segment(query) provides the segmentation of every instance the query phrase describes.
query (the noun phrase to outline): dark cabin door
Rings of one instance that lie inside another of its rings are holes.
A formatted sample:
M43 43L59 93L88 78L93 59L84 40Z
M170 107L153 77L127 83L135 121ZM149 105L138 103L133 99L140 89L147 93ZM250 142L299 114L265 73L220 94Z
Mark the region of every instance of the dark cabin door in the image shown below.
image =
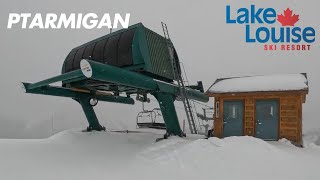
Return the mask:
M243 135L243 101L224 101L223 110L223 133L224 137L235 136L239 136Z
M279 110L279 102L276 100L257 100L256 103L256 137L259 138L266 140L278 140L278 131L279 113L278 108Z

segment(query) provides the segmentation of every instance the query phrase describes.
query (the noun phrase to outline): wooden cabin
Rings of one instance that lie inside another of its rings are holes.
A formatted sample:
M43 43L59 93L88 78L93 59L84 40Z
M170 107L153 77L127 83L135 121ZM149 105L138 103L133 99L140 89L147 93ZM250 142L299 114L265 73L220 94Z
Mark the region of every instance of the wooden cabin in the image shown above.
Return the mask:
M266 140L277 140L285 138L298 145L302 145L302 104L305 102L308 91L308 82L306 73L294 74L259 76L233 77L217 79L211 86L206 93L209 97L214 97L214 121L213 136L221 138L231 136L241 136L245 135L252 136Z

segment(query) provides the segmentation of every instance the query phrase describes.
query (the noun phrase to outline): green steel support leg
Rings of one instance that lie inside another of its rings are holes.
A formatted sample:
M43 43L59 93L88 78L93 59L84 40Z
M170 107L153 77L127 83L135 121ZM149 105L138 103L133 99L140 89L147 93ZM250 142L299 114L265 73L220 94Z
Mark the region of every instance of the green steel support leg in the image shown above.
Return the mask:
M81 105L86 117L89 124L89 127L86 129L89 131L94 130L98 131L105 130L105 127L101 126L95 113L94 110L89 101L91 100L87 98L80 98L78 99L77 99Z
M185 135L184 134L181 129L180 126L174 104L174 98L172 94L162 92L158 92L153 94L158 101L159 103L163 118L166 125L167 130L167 134L164 136L172 135L176 135L181 137Z

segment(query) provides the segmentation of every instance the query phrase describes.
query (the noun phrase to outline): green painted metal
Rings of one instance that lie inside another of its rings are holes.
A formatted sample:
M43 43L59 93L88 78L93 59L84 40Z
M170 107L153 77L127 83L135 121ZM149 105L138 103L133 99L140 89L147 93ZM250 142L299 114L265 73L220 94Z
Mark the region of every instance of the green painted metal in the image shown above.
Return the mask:
M127 31L135 30L131 45L132 49L131 49L133 64L128 66L124 66L120 68L131 70L134 71L140 70L138 71L148 72L150 76L159 79L163 79L169 82L174 79L173 70L171 64L170 58L169 51L166 45L166 39L162 36L151 30L145 27L142 23L140 23L130 26L126 29L119 30L91 41L75 48L71 50L71 52L99 42L103 40L111 37L116 36ZM65 73L66 68L64 67L69 63L66 63L67 57L62 68L62 73ZM93 57L92 61L99 61L102 59L94 59ZM86 56L81 58L87 58Z
M140 64L143 66L140 68L144 69L146 65L147 67L150 66L151 66L149 57L148 52L148 50L146 38L144 38L145 35L143 29L141 28L136 28L136 31L133 38L132 45L132 56L134 64L133 66L136 65ZM129 67L123 67L126 69L130 68L131 69L130 65Z
M93 91L85 90L86 92L80 92L70 88L56 87L47 85L59 81L65 81L74 82L70 87L77 87L81 86L86 87L86 85L80 82L84 80L98 80L105 83L113 83L120 87L121 85L135 88L152 93L158 101L161 109L166 126L168 134L183 136L179 123L174 104L175 97L179 94L179 88L177 85L157 80L145 75L134 72L121 68L104 64L89 60L82 60L82 69L44 80L33 84L23 83L27 93L40 94L64 97L69 97L77 100L81 105L89 123L89 130L102 130L102 126L100 125L91 105L89 103L90 98L95 98L101 101L129 104L134 104L134 100L129 97L98 95ZM210 99L202 93L192 89L187 88L187 95L189 99L193 99L204 102L206 102ZM79 84L76 86L72 86L72 85Z
M56 76L33 84L27 83L23 83L27 93L49 95L63 97L68 97L77 100L81 105L89 123L89 129L98 130L103 130L89 101L92 97L102 101L129 104L134 104L134 100L128 96L133 93L142 94L150 93L155 96L158 101L165 121L168 134L183 136L174 105L174 101L179 94L179 87L173 83L174 78L169 51L167 45L167 39L138 23L128 28L117 31L96 39L73 49L63 64L62 71L62 75ZM189 99L205 102L208 102L209 97L200 92L186 87L186 94ZM128 97L101 95L96 92L100 90L114 92L115 94L122 93L127 93ZM49 86L54 83L62 81L62 87ZM114 54L109 56L104 52L111 52ZM78 51L80 48L85 51ZM105 48L107 44L111 46ZM87 58L91 60L82 60ZM176 57L176 52L173 53ZM80 60L84 65L79 62Z
M28 85L28 89L33 89L44 86L54 83L62 81L64 81L68 80L70 83L73 80L85 79L86 78L83 74L81 70L77 70L67 73L63 74L47 79L38 82L33 84Z
M166 125L168 135L177 135L182 137L184 135L182 130L181 130L174 104L174 97L172 94L160 92L155 92L157 93L153 93L154 97L158 100L159 104L162 114L164 120Z
M147 38L147 43L150 62L151 66L150 67L146 66L148 71L158 75L164 77L171 79L174 79L174 75L172 66L170 58L169 50L167 44L167 39L160 35L154 32L147 28L144 29L146 40Z
M79 98L78 101L80 104L84 112L89 124L89 127L87 129L88 131L95 130L100 131L106 129L102 126L101 126L95 113L93 108L90 104L90 98Z
M168 83L162 81L158 81L156 80L158 86L160 91L163 92L169 93L177 96L179 93L179 87L176 85ZM209 101L209 97L203 93L200 92L193 89L187 88L186 89L187 96L190 100L191 99L203 102L207 102Z
M104 38L114 36L129 30L137 28L144 28L143 24L142 23L139 23L132 25L127 28L124 28L113 32L103 36L95 39L86 43L76 47L71 50L75 50L86 46L96 42L99 41L103 40Z
M90 104L90 99L95 98L100 101L104 101L109 102L127 104L134 104L134 100L132 98L128 97L114 96L108 95L94 94L89 91L90 92L79 92L79 91L67 88L58 87L50 86L45 86L31 89L28 87L32 85L33 84L27 83L23 83L26 93L39 94L55 96L62 97L67 97L72 98L79 102L84 112L86 117L89 124L88 131L95 130L100 131L106 129L102 126L101 126L97 118L93 108Z
M209 101L209 97L203 93L189 88L186 88L186 92L188 99L192 99L198 101L204 102L208 102Z
M169 83L157 80L141 74L133 72L120 68L100 63L94 61L86 60L90 65L92 69L92 73L91 79L115 83L127 86L138 88L145 90L154 91L159 90L163 92L169 93L173 95L179 95L179 86ZM205 94L195 90L188 88L186 88L188 98L204 102L208 102L209 98Z
M143 75L120 68L99 63L93 61L87 60L91 66L93 74L89 78L123 85L138 88L145 90L155 91L159 90L163 92L170 93L174 95L178 95L178 88L176 85L156 80L153 79L147 76ZM80 70L75 71L58 76L42 81L32 84L27 84L27 92L31 92L30 89L35 89L42 86L46 86L51 83L59 81L69 80L71 83L71 79L75 79L80 78L80 80L87 78L83 74ZM187 89L188 98L204 102L207 102L210 98L202 93L192 89ZM49 91L55 95L59 95L69 97L64 94L72 94L76 92L63 88L52 87L48 89L54 88L57 92ZM38 89L34 91L38 94L45 94L49 92L45 91L42 87L42 89ZM63 93L60 92L63 91ZM73 95L70 96L73 97Z
M32 84L28 83L23 83L23 85L26 91L26 93L37 94L48 95L62 97L67 97L75 99L88 98L95 98L100 101L112 102L116 103L129 104L134 104L134 100L133 99L129 97L114 96L95 94L93 94L89 92L88 93L84 92L78 92L78 91L67 88L50 86L46 86L39 88L30 89L29 86Z
M120 68L100 63L88 60L87 60L89 63L92 69L92 76L87 78L97 80L104 81L132 87L147 90L157 90L157 83L151 78L147 76L137 73L133 72Z

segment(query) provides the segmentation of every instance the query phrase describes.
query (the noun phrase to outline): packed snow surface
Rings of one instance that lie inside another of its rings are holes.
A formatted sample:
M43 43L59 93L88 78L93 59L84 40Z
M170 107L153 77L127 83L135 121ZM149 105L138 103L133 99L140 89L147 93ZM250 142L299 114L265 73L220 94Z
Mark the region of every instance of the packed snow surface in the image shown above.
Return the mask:
M75 130L70 130L56 135L48 139L36 140L20 140L4 139L0 140L0 169L1 179L10 180L28 179L41 180L74 179L78 180L99 179L162 179L179 179L183 180L194 179L221 179L268 180L272 179L291 180L299 180L303 179L314 180L320 179L319 167L320 159L320 148L315 137L309 139L312 146L301 148L291 145L287 140L283 139L277 142L267 142L251 137L231 137L223 139L214 138L204 139L200 136L189 136L185 138L173 137L155 143L156 138L162 137L161 133L140 132L130 133L104 132L82 132ZM316 131L313 136L317 135Z
M245 92L268 91L277 91L300 90L304 90L308 88L307 84L307 80L305 76L301 74L284 74L282 75L274 75L258 76L238 77L234 78L224 79L214 84L209 88L208 92L214 93L235 92Z

